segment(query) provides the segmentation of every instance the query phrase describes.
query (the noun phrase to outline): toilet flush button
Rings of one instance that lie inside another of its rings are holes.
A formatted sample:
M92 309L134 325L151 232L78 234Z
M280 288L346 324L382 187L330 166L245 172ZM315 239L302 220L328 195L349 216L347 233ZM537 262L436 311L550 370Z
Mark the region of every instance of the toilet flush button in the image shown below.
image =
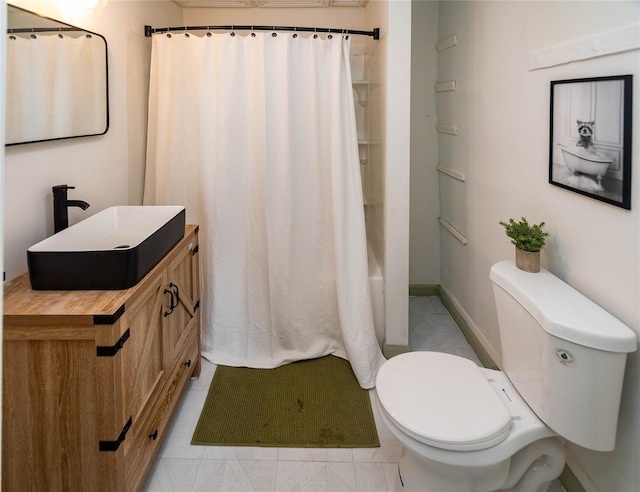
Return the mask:
M555 351L556 356L560 363L564 365L572 365L575 363L575 359L573 355L568 351L562 348L557 348Z

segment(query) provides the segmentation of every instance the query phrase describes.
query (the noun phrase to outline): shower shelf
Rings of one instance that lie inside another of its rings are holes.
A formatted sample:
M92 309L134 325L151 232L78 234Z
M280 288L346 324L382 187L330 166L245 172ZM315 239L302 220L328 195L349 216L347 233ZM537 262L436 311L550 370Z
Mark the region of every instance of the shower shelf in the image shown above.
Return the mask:
M360 139L358 141L360 165L367 165L369 156L368 145L369 147L369 141Z
M371 143L367 138L366 124L368 111L367 109L370 83L366 80L357 78L352 81L352 86L355 93L355 98L357 103L362 109L355 108L357 115L362 115L365 121L357 121L359 135L364 135L358 138L358 149L363 190L363 204L366 222L368 214L367 185L368 179L368 171L367 166L369 158L369 147ZM366 73L363 66L361 70L357 71L359 75Z
M355 80L351 82L357 96L357 102L362 106L366 106L368 103L368 90L369 82L365 80Z

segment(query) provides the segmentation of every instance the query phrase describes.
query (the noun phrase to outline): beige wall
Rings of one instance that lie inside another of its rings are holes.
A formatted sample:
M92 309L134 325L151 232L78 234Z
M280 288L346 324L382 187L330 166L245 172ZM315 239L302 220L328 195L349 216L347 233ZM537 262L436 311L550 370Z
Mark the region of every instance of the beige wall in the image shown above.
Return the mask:
M440 268L440 230L437 220L439 213L439 194L436 167L438 160L438 140L435 125L437 121L437 99L433 87L437 80L437 54L435 48L438 38L438 2L412 1L411 58L411 117L410 220L410 254L409 285L435 285L439 284Z
M514 255L513 248L497 221L524 216L534 222L545 221L551 236L542 258L544 266L640 333L640 175L633 171L631 212L548 184L549 81L596 76L634 74L634 135L638 136L640 51L632 51L531 71L528 66L530 52L639 23L640 14L638 2L441 2L439 18L439 39L457 35L458 45L438 55L439 82L456 80L457 91L438 95L439 121L458 126L458 136L439 135L440 163L466 173L467 181L463 184L440 176L441 214L469 238L466 247L441 230L441 282L489 352L497 359L500 350L495 310L488 275L491 264ZM595 453L569 444L568 463L588 490L640 491L640 355L636 352L629 357L620 417L617 447L613 453ZM632 153L638 163L640 140L634 139Z
M147 88L151 41L144 37L144 23L171 25L181 22L181 10L174 2L160 1L110 1L100 13L90 13L59 9L59 3L23 0L13 0L13 4L105 35L108 46L110 113L110 128L104 136L82 138L8 147L5 156L4 195L5 226L4 230L5 266L8 280L26 271L26 248L53 233L51 186L64 183L77 186L70 193L71 197L87 201L92 205L86 212L76 209L70 210L70 222L74 223L109 206L141 203L145 161Z

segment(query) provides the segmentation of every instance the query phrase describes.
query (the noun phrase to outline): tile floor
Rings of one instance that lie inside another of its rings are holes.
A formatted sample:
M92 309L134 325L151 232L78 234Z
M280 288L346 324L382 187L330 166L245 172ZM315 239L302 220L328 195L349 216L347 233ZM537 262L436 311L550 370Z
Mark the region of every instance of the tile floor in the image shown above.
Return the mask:
M373 405L381 448L351 449L333 449L191 446L190 442L215 369L214 365L203 359L203 370L200 378L190 382L143 488L143 492L170 492L193 491L203 492L262 491L335 491L384 492L393 490L401 447L399 443L380 420ZM481 365L474 352L468 344L438 297L410 297L409 341L412 350L429 350L447 352L466 357ZM551 490L558 492L563 490L557 482Z

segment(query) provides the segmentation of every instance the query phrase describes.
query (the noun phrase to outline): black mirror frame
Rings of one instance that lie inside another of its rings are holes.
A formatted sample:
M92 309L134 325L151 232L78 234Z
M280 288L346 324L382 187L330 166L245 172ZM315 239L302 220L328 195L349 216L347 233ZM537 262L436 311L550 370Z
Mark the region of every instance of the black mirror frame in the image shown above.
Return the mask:
M29 141L9 143L5 143L5 147L28 144L54 141L103 135L108 132L110 123L109 108L109 81L108 58L108 48L106 38L101 34L63 22L11 4L7 4L7 8L12 8L56 23L67 27L35 28L7 28L7 34L15 33L34 32L53 32L76 31L82 31L94 36L97 36L103 40L105 49L105 127L103 131L96 133L84 134Z

